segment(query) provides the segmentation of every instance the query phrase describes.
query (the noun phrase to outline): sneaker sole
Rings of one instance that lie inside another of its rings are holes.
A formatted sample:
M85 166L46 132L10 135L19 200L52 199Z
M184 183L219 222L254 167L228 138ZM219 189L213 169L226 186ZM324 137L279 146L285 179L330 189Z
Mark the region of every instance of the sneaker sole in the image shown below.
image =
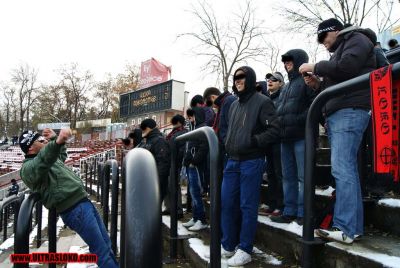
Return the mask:
M229 263L230 262L227 263L229 267L241 267L253 261L251 260L248 261L240 264L238 264L234 265Z
M336 242L340 243L344 245L352 245L354 241L353 239L353 241L349 243L342 241L337 240L331 237L327 236L327 233L323 231L320 231L318 228L316 232L317 234L320 238L325 239L332 242Z

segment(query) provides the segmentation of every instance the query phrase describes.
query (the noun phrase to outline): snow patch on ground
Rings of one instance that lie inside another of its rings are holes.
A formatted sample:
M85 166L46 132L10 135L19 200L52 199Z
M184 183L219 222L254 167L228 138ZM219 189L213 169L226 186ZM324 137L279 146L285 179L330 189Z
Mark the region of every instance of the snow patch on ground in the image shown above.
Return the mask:
M293 233L299 236L302 236L303 231L303 227L299 225L295 222L291 222L290 224L280 223L273 222L269 217L265 216L260 216L259 214L258 218L258 222L274 227L280 229Z
M88 246L71 246L69 251L70 253L85 254L90 254ZM93 268L98 267L96 264L92 263L68 263L67 266L67 268Z
M325 196L330 196L328 197L332 196L332 193L335 189L333 187L329 186L330 187L324 190L320 189L316 189L315 192L316 195Z
M360 256L367 258L380 263L385 267L400 268L400 257L387 255L388 254L377 253L364 247L360 246L356 243L350 246L345 245L335 242L331 242L327 244L327 245L343 250L353 255Z
M389 207L398 208L400 208L400 199L386 198L384 199L382 199L378 201L378 204L381 205Z
M178 221L178 235L192 235L196 233L189 231L183 226L181 221ZM162 218L162 222L169 228L170 228L170 224L171 220L170 221L170 216L166 215L163 215Z

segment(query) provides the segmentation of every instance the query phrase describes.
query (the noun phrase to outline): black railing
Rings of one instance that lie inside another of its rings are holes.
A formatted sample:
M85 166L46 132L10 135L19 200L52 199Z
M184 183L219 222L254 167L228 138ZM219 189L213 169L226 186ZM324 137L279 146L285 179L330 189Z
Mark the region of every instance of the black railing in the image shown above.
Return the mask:
M29 235L31 227L33 207L38 203L40 199L40 195L37 193L32 193L22 202L19 213L17 221L14 244L14 252L17 254L29 254ZM56 252L56 224L57 218L55 209L49 209L48 225L49 247L49 252ZM15 267L29 267L29 263L21 263L19 264L15 264ZM54 268L57 266L54 264L49 264L49 267ZM41 226L37 226L38 230L41 229Z
M203 127L177 137L173 143L197 140L203 140L207 141L209 149L210 185L211 200L210 221L211 240L210 245L210 268L217 268L221 267L221 187L222 180L221 175L221 170L218 139L212 128L208 127ZM172 158L170 178L171 204L170 249L170 256L172 260L177 257L177 241L178 237L177 228L177 220L178 182L176 168L176 145L172 145Z
M386 53L386 56L390 63L393 64L400 61L400 46L399 48L391 50Z
M3 231L3 243L8 237L8 223L9 217L13 214L14 214L14 218L13 231L15 233L17 222L17 220L20 208L21 203L24 197L24 196L23 192L19 195L14 195L7 197L3 199L1 204L0 205L0 231Z
M105 163L104 170L104 178L103 182L109 189L110 180L110 176L112 181L111 200L111 215L110 236L112 248L115 254L117 253L117 233L118 211L118 205L119 183L119 169L118 164L116 160L109 160ZM103 212L107 211L107 217L104 217L104 224L108 230L108 222L109 200L108 192L106 189L104 196L105 197L104 202Z
M123 251L121 247L121 255L124 255L124 262L120 264L123 267L151 267L153 268L162 267L162 246L161 223L161 198L159 182L155 160L150 152L144 149L137 148L132 150L126 155L125 166L125 177L124 181L126 189L125 194L125 230L121 235L125 237Z
M303 267L316 267L316 261L314 251L320 243L318 240L314 239L314 207L315 191L314 170L316 159L316 147L320 117L323 106L331 99L344 94L357 90L362 90L370 87L369 73L368 73L328 88L321 92L315 99L311 105L307 116L305 134L305 167L304 190L304 222L302 242L303 244L303 254L302 259ZM400 63L394 64L392 69L393 77L400 77Z

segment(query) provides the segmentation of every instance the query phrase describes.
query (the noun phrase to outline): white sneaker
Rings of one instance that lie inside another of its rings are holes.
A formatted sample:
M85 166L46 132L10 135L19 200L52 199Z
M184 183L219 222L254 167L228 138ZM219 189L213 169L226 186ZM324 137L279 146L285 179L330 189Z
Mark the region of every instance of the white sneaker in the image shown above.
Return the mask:
M317 234L321 237L332 241L339 242L345 244L351 244L353 243L353 239L349 237L345 234L339 229L334 227L335 228L329 229L331 230L319 229L317 230Z
M193 218L191 219L187 222L182 224L183 226L187 228L191 227L195 225L195 222Z
M228 260L228 266L234 266L232 267L242 266L252 261L251 255L244 251L240 249L238 249L234 255L229 259Z
M208 225L201 222L201 220L197 220L199 221L196 221L194 225L191 227L187 229L190 231L199 231L208 227Z
M221 245L221 257L224 258L228 258L232 257L235 253L235 251L229 251L225 250ZM204 257L210 259L210 253L208 250L204 255Z

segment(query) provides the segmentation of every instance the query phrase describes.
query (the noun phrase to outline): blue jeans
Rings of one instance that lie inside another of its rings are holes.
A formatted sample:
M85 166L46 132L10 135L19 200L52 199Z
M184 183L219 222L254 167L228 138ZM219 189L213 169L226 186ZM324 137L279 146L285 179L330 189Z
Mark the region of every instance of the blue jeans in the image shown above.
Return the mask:
M363 207L360 183L359 178L357 160L357 155L364 132L368 125L370 117L369 113L365 110L348 108L340 110L331 115L327 118L328 134L331 146L331 157L332 175L335 179L336 185L336 199L334 211L333 226L338 228L348 236L353 238L355 234L359 235L363 235Z
M201 194L202 194L202 177L203 177L201 172L199 172L198 168L194 166L189 166L187 169L187 173L188 177L190 194L192 198L192 204L193 218L195 221L200 220L204 223L205 221L205 211Z
M221 215L222 237L222 245L225 250L234 251L236 246L239 245L239 248L251 255L253 248L253 242L257 226L258 208L260 193L260 186L262 178L264 162L264 158L252 159L254 160L238 161L229 159L225 168L222 184L221 199Z
M288 216L292 216L303 217L304 213L304 164L305 144L303 139L298 141L290 142L286 142L281 144L281 153L282 175L282 179L284 198L284 208L283 215Z
M91 202L88 200L80 203L70 211L60 214L61 218L67 226L79 234L82 239L87 243L90 252L98 256L98 266L101 268L105 267L106 268L111 267L113 268L118 266L115 256L111 248L111 241L106 230L103 222L96 209Z

